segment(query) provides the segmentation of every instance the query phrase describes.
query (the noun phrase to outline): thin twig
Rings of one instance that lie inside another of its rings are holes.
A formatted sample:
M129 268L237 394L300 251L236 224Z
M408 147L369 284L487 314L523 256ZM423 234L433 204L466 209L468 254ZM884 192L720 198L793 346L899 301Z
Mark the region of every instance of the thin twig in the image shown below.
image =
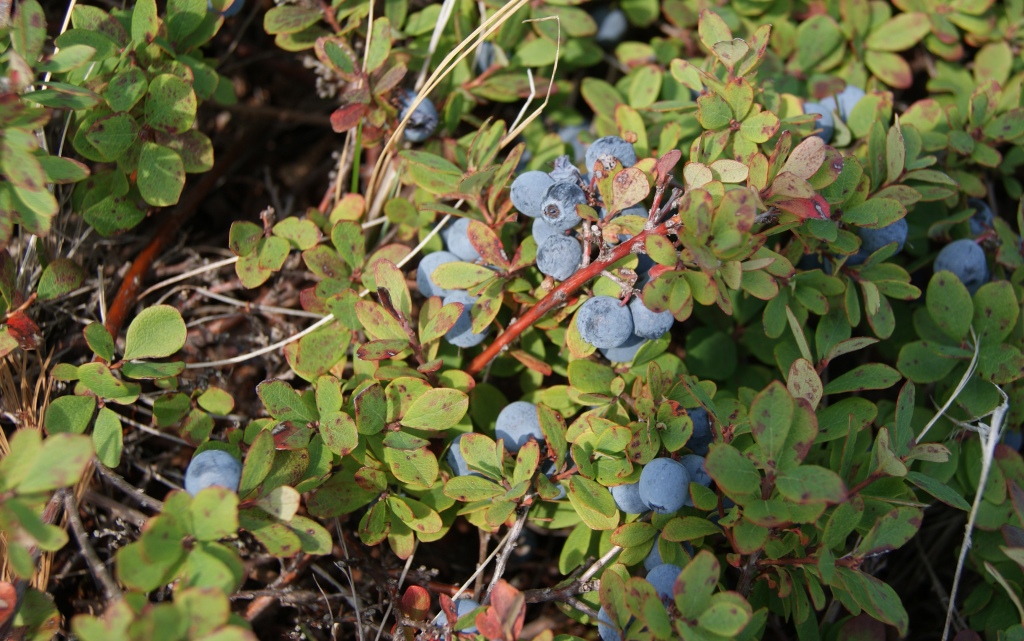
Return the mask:
M529 505L525 505L519 508L519 513L516 520L511 527L501 553L498 557L495 565L495 569L481 604L489 603L491 594L496 584L503 576L508 559L515 547L517 543L528 516L530 507Z
M132 498L141 505L161 512L163 506L163 502L154 498L150 497L130 483L118 474L101 463L98 459L94 459L94 467L97 472L113 485Z
M68 492L64 497L65 512L72 530L86 563L89 567L95 579L100 583L104 590L105 597L108 602L122 599L122 593L118 585L109 574L106 567L89 542L88 538L78 514L78 510L73 493Z

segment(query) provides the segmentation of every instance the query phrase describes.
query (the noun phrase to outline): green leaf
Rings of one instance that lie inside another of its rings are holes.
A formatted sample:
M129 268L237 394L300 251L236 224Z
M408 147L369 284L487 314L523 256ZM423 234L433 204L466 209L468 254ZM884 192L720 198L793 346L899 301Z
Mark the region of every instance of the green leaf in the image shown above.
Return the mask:
M391 23L387 17L382 16L375 19L373 23L369 45L369 50L366 55L366 64L365 68L368 73L371 73L382 67L387 60L391 51L391 44L393 37Z
M82 181L90 175L90 170L85 164L73 159L53 156L44 156L37 158L46 176L47 182L55 184L70 184Z
M751 431L756 442L760 445L764 463L769 467L774 468L782 456L788 433L792 423L794 408L794 402L787 389L779 381L774 381L754 398L750 408Z
M254 223L246 221L235 221L231 225L229 232L228 247L234 254L240 257L247 256L253 253L256 249L259 242L263 236L263 229Z
M138 0L135 5L132 11L131 32L132 39L140 45L151 43L158 32L158 21L157 8L155 0Z
M974 310L973 321L974 326L982 345L996 344L1006 340L1016 324L1020 311L1020 305L1017 301L1012 284L1006 281L997 281L983 285L975 294L973 301Z
M841 478L832 470L822 467L810 465L803 465L783 472L777 479L776 486L782 496L794 502L801 504L824 501L830 503L840 503L846 499L846 488Z
M432 486L437 478L439 469L436 457L425 447L414 449L398 449L391 447L384 447L384 459L397 479L402 482L411 484L415 487L427 489Z
M746 118L741 125L740 132L746 139L754 143L763 143L768 141L777 131L781 123L776 115L768 111L763 111Z
M801 22L796 30L796 60L800 68L806 71L811 71L820 62L831 55L836 48L844 41L843 34L835 20L827 14L817 14Z
M711 131L721 129L729 125L733 117L733 112L729 105L723 97L715 93L701 95L697 100L698 107L697 114L698 121L704 129Z
M167 29L168 37L174 42L179 42L194 32L204 20L207 12L206 4L201 0L167 0L167 13L165 22Z
M166 207L177 203L185 183L185 167L180 155L171 148L147 141L143 143L138 165L138 188L145 201L150 205Z
M734 637L748 624L752 617L752 609L750 605L739 593L731 592L722 592L711 596L709 607L697 617L697 623L703 629L726 638Z
M578 475L573 475L569 480L567 494L569 501L580 517L588 526L595 530L611 530L618 526L619 512L613 498L606 488L594 481Z
M286 558L292 557L302 551L302 543L298 536L287 524L279 522L275 517L258 508L242 509L238 514L240 527L248 531L261 543L266 547L268 552L275 556Z
M707 49L712 50L715 43L732 39L732 32L724 20L715 12L709 9L700 12L698 24L698 34L701 41Z
M145 105L146 124L155 129L170 133L181 133L191 128L195 121L197 106L197 98L190 84L179 77L169 74L160 74L150 80Z
M69 258L57 258L48 264L41 275L37 288L38 300L45 301L53 300L70 293L79 288L85 279L85 271L75 262Z
M505 488L490 480L476 476L457 476L448 480L444 487L444 495L462 502L468 502L492 499L505 494Z
M144 361L140 362L122 362L121 372L124 377L134 379L147 379L151 380L168 378L179 375L185 368L185 363L181 361L169 362L159 362Z
M13 20L13 27L10 31L11 42L15 51L26 61L34 64L39 58L47 37L45 15L41 6L37 0L27 0L18 4ZM4 35L8 33L7 28Z
M168 305L154 305L143 310L130 324L126 334L124 360L131 360L149 358L162 358L172 355L184 346L187 332L185 324L180 314L175 308Z
M213 414L224 415L230 414L234 406L234 400L230 394L224 390L216 387L208 387L197 399L197 403L205 410Z
M965 511L970 511L970 504L957 492L952 489L947 485L923 473L915 471L910 471L906 476L907 480L937 499L942 502L952 507Z
M272 469L276 453L273 435L269 430L262 430L256 437L245 456L238 492L239 497L245 499L264 481Z
M123 447L123 437L122 426L117 414L108 408L104 407L98 413L93 431L93 442L97 457L106 467L113 468L118 467Z
M298 33L315 24L322 18L322 11L317 7L309 7L294 5L281 5L271 9L264 15L264 31L269 34L291 34Z
M913 75L909 65L903 57L895 53L870 50L864 53L864 62L872 74L890 86L900 89L906 89L910 87L913 81Z
M899 597L889 585L874 577L863 572L843 567L837 567L836 570L842 582L856 603L874 618L894 626L900 636L905 636L909 626L909 617Z
M462 420L468 408L468 396L459 390L451 389L431 389L412 402L402 419L401 424L407 427L436 431L445 430Z
M354 450L359 444L358 432L355 422L348 414L338 411L325 414L320 418L319 429L324 443L331 452L340 456L344 456Z
M693 619L698 617L707 610L712 603L713 596L721 571L720 564L713 554L706 550L701 550L683 569L676 581L682 587L675 599L676 604L682 616L688 619Z
M666 540L674 542L684 542L721 533L720 527L704 518L689 516L675 517L667 523L663 529L662 537Z
M852 553L859 556L866 556L894 550L900 548L916 535L923 521L923 510L915 507L898 507L890 511L877 520Z
M969 330L973 316L973 305L970 294L960 280L950 271L940 271L932 276L926 291L926 307L932 319L941 330L952 339L959 342L965 338Z
M51 401L47 408L44 418L44 426L49 434L66 433L81 434L85 432L91 422L95 409L97 400L95 396L63 396Z
M361 268L365 259L365 246L366 240L362 229L359 224L349 221L340 221L331 229L331 240L339 256L350 266L354 269Z
M760 493L761 477L753 462L732 445L715 443L711 447L705 462L705 466L709 474L721 489L734 500L742 504L742 499Z
M857 391L887 389L899 381L901 377L898 371L887 365L879 363L870 363L858 367L830 381L825 387L824 391L826 395Z
M217 486L212 486L200 491L193 499L190 505L191 525L191 532L198 541L212 541L235 536L239 527L238 513L239 495L225 488Z
M268 413L278 421L296 421L304 424L313 422L319 419L315 407L311 407L306 403L304 398L285 381L272 379L260 383L257 387L257 393Z
M438 266L432 275L432 281L443 289L469 289L495 276L494 272L486 267L466 262L450 262Z
M44 440L39 455L34 461L17 489L22 495L52 490L73 485L81 478L93 455L93 450L90 438L79 434L54 434Z
M288 522L294 517L301 503L301 497L298 491L287 485L283 485L274 488L257 499L256 505L269 514L282 521Z
M910 13L901 13L874 29L865 41L867 48L875 51L894 52L903 51L913 46L932 30L932 25L928 15L921 12L912 12Z

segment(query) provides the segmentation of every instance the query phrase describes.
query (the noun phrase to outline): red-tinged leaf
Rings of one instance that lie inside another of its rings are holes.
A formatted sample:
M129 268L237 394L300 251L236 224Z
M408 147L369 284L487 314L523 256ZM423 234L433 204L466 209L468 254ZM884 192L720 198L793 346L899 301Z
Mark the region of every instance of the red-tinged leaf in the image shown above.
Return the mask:
M306 425L301 424L297 424L292 421L286 421L279 424L272 432L274 441L275 449L280 450L304 450L308 448L309 442L314 430Z
M331 114L330 119L333 130L337 133L342 133L356 127L368 110L368 106L363 104L352 104L340 107Z
M463 303L454 302L444 306L433 316L427 321L420 332L420 342L425 345L445 335L454 325L462 313L465 306Z
M427 374L439 371L444 362L443 359L436 359L420 365L416 368L418 372L422 373Z
M616 174L612 180L612 197L608 207L609 213L613 214L624 210L643 201L651 191L648 183L646 174L640 169L636 167L629 167Z
M810 199L782 200L774 202L773 206L786 212L793 214L802 220L813 219L829 220L830 216L830 207L823 197L817 194L814 198Z
M672 170L681 158L681 150L673 149L659 158L655 165L656 182L661 185L665 185L672 176Z
M401 612L406 616L415 621L421 621L425 620L430 608L430 594L426 589L413 585L407 588L401 599L400 606Z
M15 587L9 582L4 581L0 583L0 625L2 625L14 614L17 604L17 595Z
M393 358L405 350L409 348L409 341L401 339L385 339L371 341L361 346L357 351L358 355L362 360L377 361Z
M518 361L528 368L545 376L550 376L552 372L551 366L534 356L522 350L515 350L510 353Z
M506 641L514 641L518 639L523 626L525 615L525 598L520 592L502 578L495 586L491 595L492 606L476 617L476 622L479 632L489 639L500 639Z
M816 136L809 136L794 148L782 169L783 173L790 173L805 180L810 179L820 168L826 157L825 141Z
M762 195L766 201L773 201L773 199L793 200L794 199L811 199L815 194L815 190L805 179L792 172L786 171L782 171L775 178L766 193Z
M22 311L16 311L8 317L7 322L8 332L17 340L20 347L25 350L32 350L41 348L43 338L37 324Z
M501 244L500 240L493 230L480 221L472 220L469 225L467 231L470 242L487 263L506 271L510 268L510 263Z

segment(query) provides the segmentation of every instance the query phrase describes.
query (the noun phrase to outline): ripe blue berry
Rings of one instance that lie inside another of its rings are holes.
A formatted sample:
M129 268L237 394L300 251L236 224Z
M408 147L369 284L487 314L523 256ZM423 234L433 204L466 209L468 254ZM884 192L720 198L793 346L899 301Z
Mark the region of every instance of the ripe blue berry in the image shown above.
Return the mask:
M904 217L887 226L880 228L859 228L858 233L862 242L859 251L847 259L847 264L852 265L863 264L872 253L893 242L897 243L897 254L902 251L908 234L908 223Z
M550 237L563 234L562 230L557 229L548 224L543 218L535 218L532 224L531 231L538 248Z
M834 133L834 120L830 109L827 109L823 106L817 103L807 101L804 105L804 114L818 114L821 116L817 121L816 129L821 129L813 135L820 137L825 143L829 143Z
M848 85L845 89L835 96L829 96L821 100L821 106L830 112L837 111L844 122L848 120L853 109L860 100L865 96L865 92L861 89L852 85Z
M519 175L512 183L510 191L510 199L517 210L524 215L533 218L540 216L542 206L548 190L555 182L549 174L541 171L529 171Z
M660 337L671 329L675 321L671 311L655 312L648 309L643 303L640 297L633 297L629 303L629 307L632 317L635 335L647 339L653 340Z
M548 238L539 246L536 258L537 267L542 273L560 281L564 281L574 274L579 266L583 256L581 244L576 238L560 235L555 235Z
M984 200L976 198L968 198L968 206L974 208L975 212L968 220L971 236L978 236L993 227L994 218L994 214L992 210Z
M592 16L598 25L598 30L594 37L594 41L603 48L612 48L621 41L625 35L628 28L628 22L625 13L619 8L601 7L594 10Z
M699 407L686 410L693 423L693 429L691 437L686 445L696 454L702 456L706 456L714 437L712 432L710 418L706 409Z
M458 256L446 251L439 251L427 255L422 258L418 266L416 279L418 288L421 294L425 297L439 296L443 298L448 295L451 291L442 288L432 281L432 275L440 265L452 262L458 262L461 260Z
M541 208L541 215L548 224L561 231L566 231L576 226L581 222L581 218L577 215L576 210L577 205L587 204L586 193L576 184L567 182L553 184L546 193Z
M662 564L651 569L646 576L646 580L650 583L663 602L671 602L674 600L673 593L673 587L677 578L681 572L681 568L672 564Z
M579 169L574 165L572 159L567 155L561 155L556 158L553 164L553 168L548 174L554 183L562 182L570 182L576 184L582 180Z
M541 429L536 405L523 401L516 401L503 408L497 417L495 429L496 438L504 439L505 449L515 455L528 440L532 437L539 442L544 442L545 438Z
M696 454L687 454L680 458L680 462L686 468L690 478L690 483L697 483L706 487L711 487L712 479L706 470L704 457ZM693 499L688 487L685 503L686 506L693 507Z
M448 451L446 458L449 465L456 476L464 476L472 474L464 457L461 452L460 444L464 434L459 434L452 442Z
M236 15L241 11L244 6L244 0L232 0L223 10L218 12L222 17L231 17ZM212 12L216 11L211 1L212 0L207 0L207 10Z
M437 110L429 98L424 98L413 112L404 130L404 137L407 141L416 143L425 141L433 134L439 122ZM401 108L398 121L404 120L417 94L411 90L403 89L398 93L398 101Z
M569 144L572 148L572 162L579 163L585 159L586 146L580 140L580 134L590 128L590 122L574 125L563 125L557 130L557 134L563 142Z
M688 492L690 479L686 468L679 462L669 458L656 458L645 465L641 474L639 484L639 492L641 499L659 514L670 514L676 512L684 505Z
M634 334L621 345L616 347L608 348L603 348L599 350L604 357L611 362L616 363L631 363L641 347L648 342L647 340Z
M233 456L226 451L209 449L196 454L189 464L184 477L184 488L192 497L202 490L212 486L218 486L223 487L233 492L237 492L242 472L242 464Z
M472 321L470 314L473 305L477 299L471 296L464 290L455 290L443 298L442 302L446 305L455 302L462 303L464 307L462 313L456 322L446 334L445 339L450 343L458 347L465 348L473 347L481 343L489 332L489 327L480 333L473 333L471 329Z
M958 277L972 295L985 283L989 281L990 275L986 260L985 253L977 243L970 239L959 239L945 246L939 253L935 260L933 267L935 272L946 270L951 272Z
M602 641L620 641L624 638L624 634L620 634L616 629L615 624L608 613L601 607L598 612L598 625L599 635ZM629 624L627 624L624 632L628 631ZM632 623L632 616L629 623Z
M629 308L621 305L618 299L608 296L596 296L586 301L579 309L576 316L577 329L582 339L588 343L598 348L609 348L622 346L633 334L633 321Z
M480 603L468 598L464 598L454 602L457 617L460 618L477 608L480 607ZM437 626L444 626L448 624L447 616L442 610L437 619ZM474 625L461 631L470 634L477 634L479 629Z
M636 152L632 144L617 136L605 136L594 141L586 151L586 167L588 171L593 171L595 164L600 160L605 167L610 163L611 158L617 159L624 168L633 166L637 160Z
M455 221L450 223L442 229L440 234L449 252L457 256L463 261L474 262L480 259L480 255L469 239L468 232L468 228L471 221L467 218L459 218Z
M628 514L641 514L646 512L651 508L640 498L639 487L639 483L633 483L615 486L609 488L611 494L618 508Z

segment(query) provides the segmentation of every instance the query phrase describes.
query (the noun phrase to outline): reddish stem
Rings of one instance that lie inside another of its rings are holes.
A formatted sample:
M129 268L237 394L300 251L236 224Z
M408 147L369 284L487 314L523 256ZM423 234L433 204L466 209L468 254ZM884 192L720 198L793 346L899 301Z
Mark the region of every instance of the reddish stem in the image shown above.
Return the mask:
M507 346L524 331L550 311L566 302L578 289L597 276L607 267L628 255L635 244L644 241L649 234L664 235L668 230L668 222L664 222L652 229L644 229L630 240L617 245L605 258L594 262L578 271L551 292L514 322L471 362L466 371L471 375L478 374Z

